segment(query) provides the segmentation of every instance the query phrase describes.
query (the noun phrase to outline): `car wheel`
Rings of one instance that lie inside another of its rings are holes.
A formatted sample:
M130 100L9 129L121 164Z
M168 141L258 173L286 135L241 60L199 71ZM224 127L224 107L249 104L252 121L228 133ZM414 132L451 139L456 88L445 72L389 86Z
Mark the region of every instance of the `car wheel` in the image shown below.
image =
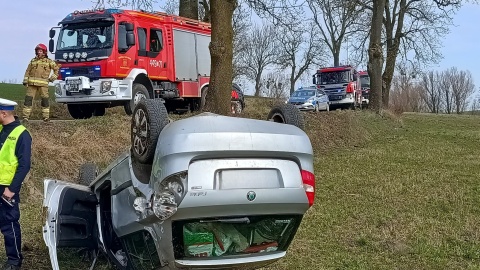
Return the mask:
M88 186L94 181L98 174L98 168L95 163L91 162L87 162L87 163L82 164L79 170L79 180L78 180L80 184Z
M162 130L169 122L167 110L164 104L160 100L146 99L142 99L136 106L133 112L131 123L131 136L132 158L136 159L138 162L146 164L150 163L153 159L159 135Z
M144 85L138 83L134 83L132 89L132 99L124 104L124 108L127 115L132 115L133 111L140 100L145 99L150 99L150 96L147 89Z
M296 126L303 130L304 130L304 116L297 107L291 104L281 104L272 108L267 116L267 120L275 122L288 124Z

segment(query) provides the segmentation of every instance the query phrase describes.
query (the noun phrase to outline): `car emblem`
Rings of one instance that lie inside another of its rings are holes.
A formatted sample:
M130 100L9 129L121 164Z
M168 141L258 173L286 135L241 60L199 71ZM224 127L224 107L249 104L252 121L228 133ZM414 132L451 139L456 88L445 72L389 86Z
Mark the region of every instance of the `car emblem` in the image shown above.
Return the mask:
M256 193L253 191L249 191L247 194L247 198L250 202L251 201L255 200L256 197Z

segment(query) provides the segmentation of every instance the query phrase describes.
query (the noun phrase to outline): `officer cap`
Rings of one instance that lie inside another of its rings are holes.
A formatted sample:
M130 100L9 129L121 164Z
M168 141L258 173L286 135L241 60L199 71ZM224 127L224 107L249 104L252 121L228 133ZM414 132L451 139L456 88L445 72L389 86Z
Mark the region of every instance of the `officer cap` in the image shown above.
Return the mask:
M13 111L18 104L16 102L9 100L1 98L0 99L0 110L9 111Z

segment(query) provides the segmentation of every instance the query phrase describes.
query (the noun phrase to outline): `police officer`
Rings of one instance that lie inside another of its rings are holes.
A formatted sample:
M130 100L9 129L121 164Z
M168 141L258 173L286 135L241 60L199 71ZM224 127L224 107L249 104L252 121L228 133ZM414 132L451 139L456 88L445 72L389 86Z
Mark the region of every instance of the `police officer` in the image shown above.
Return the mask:
M0 201L0 230L4 237L7 260L3 270L9 270L20 269L23 258L21 251L21 230L19 222L20 215L19 204L19 193L23 182L31 167L31 147L32 139L29 133L24 126L20 124L18 117L14 116L14 107L18 104L12 101L0 98L0 192L1 196Z
M31 60L26 70L23 82L23 85L27 87L27 90L24 103L23 116L24 122L28 121L32 110L33 100L37 94L41 95L42 116L44 121L48 123L50 114L49 105L49 100L48 83L52 82L58 78L59 65L58 65L52 60L48 58L46 45L42 44L38 44L35 48L36 57ZM51 75L52 70L53 74Z

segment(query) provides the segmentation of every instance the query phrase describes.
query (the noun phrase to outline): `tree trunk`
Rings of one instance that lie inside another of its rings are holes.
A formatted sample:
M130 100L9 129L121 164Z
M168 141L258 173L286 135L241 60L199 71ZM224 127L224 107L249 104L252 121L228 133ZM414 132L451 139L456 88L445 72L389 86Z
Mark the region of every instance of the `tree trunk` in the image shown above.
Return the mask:
M198 0L180 0L179 3L179 16L180 16L192 19L198 20Z
M382 77L383 55L381 41L381 37L383 26L382 22L383 18L383 13L385 5L385 0L373 0L373 7L372 20L370 32L370 39L368 52L369 58L368 67L367 67L371 82L370 101L369 108L376 112L380 112L382 105Z
M210 0L210 12L212 21L211 42L209 46L211 57L211 67L210 82L208 92L206 96L206 103L205 108L214 113L225 115L230 114L231 109L230 105L233 74L233 27L232 25L233 13L237 5L237 0Z
M336 67L340 65L340 52L341 50L340 45L336 46L338 45L333 45L333 51L334 63L334 67Z
M260 90L261 90L260 88L262 72L261 69L260 70L257 74L257 75L255 79L255 96L257 96L257 97L261 95ZM267 88L269 88L268 86Z
M382 77L384 84L382 88L382 104L384 109L388 109L389 105L389 96L392 82L393 76L395 69L396 58L397 58L399 47L399 41L395 40L395 41L391 48L387 48L387 55L386 60L385 69L382 75Z
M292 66L290 77L290 95L292 95L295 90L295 81L296 83L295 76L296 69L295 64L293 68Z

